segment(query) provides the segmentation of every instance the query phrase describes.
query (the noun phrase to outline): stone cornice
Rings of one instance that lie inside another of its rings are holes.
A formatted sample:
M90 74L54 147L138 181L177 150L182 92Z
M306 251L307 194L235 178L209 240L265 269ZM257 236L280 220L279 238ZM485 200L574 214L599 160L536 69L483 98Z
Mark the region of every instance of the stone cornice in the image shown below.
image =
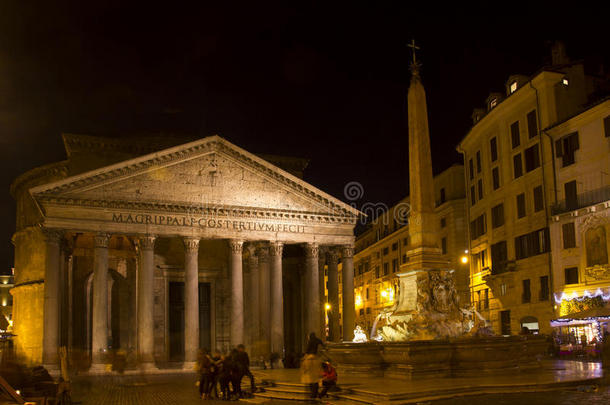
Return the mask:
M17 190L21 185L29 183L33 180L37 180L43 177L52 176L59 176L64 178L68 176L68 169L67 167L68 161L61 161L32 169L18 176L12 183L10 187L10 193L15 199Z
M317 189L292 175L256 156L232 144L218 136L212 136L203 139L140 157L68 178L64 180L32 188L30 192L37 197L63 194L86 188L102 182L128 177L144 172L153 166L166 165L179 161L189 159L213 152L219 152L238 161L243 165L258 173L263 174L286 187L335 212L355 218L362 214L352 207Z
M357 220L356 216L319 214L312 212L296 212L287 210L233 206L205 206L186 203L176 203L145 201L98 200L46 195L36 197L40 202L58 205L87 207L105 209L126 209L144 211L167 212L185 214L194 214L225 217L233 217L291 221L303 222L304 221L327 224L355 224Z

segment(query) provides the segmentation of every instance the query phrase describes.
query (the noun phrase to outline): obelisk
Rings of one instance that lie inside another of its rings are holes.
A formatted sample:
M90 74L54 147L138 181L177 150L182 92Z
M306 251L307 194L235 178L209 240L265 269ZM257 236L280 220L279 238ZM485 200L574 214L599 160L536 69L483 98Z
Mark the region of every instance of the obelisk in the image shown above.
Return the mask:
M425 91L420 78L420 66L415 57L416 46L412 43L413 52L412 73L408 94L408 113L410 204L410 210L408 226L411 243L407 252L408 261L401 266L399 275L400 287L397 301L380 333L384 340L394 341L435 339L441 337L456 336L460 327L458 320L458 306L453 278L453 271L449 269L449 262L443 258L439 245L437 218L435 214L435 200L427 109Z
M409 259L405 268L409 270L419 270L443 267L448 265L447 261L442 260L438 237L438 226L435 211L435 199L427 108L425 91L420 77L419 64L415 57L416 46L412 42L413 54L413 60L411 66L412 75L408 92L408 125L409 147L409 178L410 192L409 199L410 207L409 222L410 248L407 253Z

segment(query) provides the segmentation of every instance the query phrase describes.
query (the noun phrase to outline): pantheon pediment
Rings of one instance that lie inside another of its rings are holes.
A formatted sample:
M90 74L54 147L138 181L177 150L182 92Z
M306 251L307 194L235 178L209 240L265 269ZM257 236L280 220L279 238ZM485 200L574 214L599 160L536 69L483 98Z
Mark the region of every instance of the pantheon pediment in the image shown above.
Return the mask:
M278 229L295 230L286 226L311 223L354 227L359 211L272 164L232 144L219 136L212 136L206 138L153 153L33 188L30 192L40 207L43 215L52 222L53 217L67 218L69 212L75 214L71 217L86 220L90 217L105 221L146 225L192 226L229 219L225 227L246 227L250 230L270 230L268 223L276 224ZM103 211L107 214L101 217L91 211ZM243 224L236 223L240 218L244 218Z

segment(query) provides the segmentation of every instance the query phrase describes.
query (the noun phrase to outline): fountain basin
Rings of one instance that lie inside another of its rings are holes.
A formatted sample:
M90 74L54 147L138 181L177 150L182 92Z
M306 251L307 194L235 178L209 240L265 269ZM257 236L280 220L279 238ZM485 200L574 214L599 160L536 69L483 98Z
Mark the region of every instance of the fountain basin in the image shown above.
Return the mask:
M381 356L382 349L380 343L376 342L358 343L345 342L343 343L330 343L327 345L326 354L332 361L339 373L343 373L360 376L384 376L383 364L383 360Z
M400 342L334 343L328 345L326 353L336 366L339 372L352 375L379 376L408 379L420 377L475 376L483 373L500 373L511 374L534 368L540 367L540 360L547 350L546 337L533 335L531 336L485 337L469 337L440 340L425 340Z

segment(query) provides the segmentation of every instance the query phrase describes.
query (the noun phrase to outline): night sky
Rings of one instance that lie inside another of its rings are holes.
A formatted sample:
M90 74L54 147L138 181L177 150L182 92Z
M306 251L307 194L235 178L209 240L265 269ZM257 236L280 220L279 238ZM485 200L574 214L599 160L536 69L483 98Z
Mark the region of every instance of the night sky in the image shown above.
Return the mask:
M212 6L178 6L176 2L146 2L128 7L110 2L84 9L59 3L27 2L3 2L0 7L0 156L4 169L1 176L0 265L8 270L13 264L10 238L15 229L14 202L8 191L11 182L21 173L36 166L65 159L60 133L65 132L119 136L167 133L189 134L192 138L218 134L251 152L291 155L311 159L305 180L342 200L345 183L358 180L366 190L362 201L393 203L408 194L406 99L410 55L406 45L413 37L421 47L422 76L427 92L434 165L436 173L461 160L454 147L470 128L472 108L481 107L490 91L502 91L510 73L531 74L550 61L550 40L563 39L572 59L585 58L596 68L602 62L610 67L606 21L602 10L564 10L557 2L551 14L490 2L489 6L449 9L440 3L414 8L410 2L371 2L366 6L354 3L308 2L214 2Z

